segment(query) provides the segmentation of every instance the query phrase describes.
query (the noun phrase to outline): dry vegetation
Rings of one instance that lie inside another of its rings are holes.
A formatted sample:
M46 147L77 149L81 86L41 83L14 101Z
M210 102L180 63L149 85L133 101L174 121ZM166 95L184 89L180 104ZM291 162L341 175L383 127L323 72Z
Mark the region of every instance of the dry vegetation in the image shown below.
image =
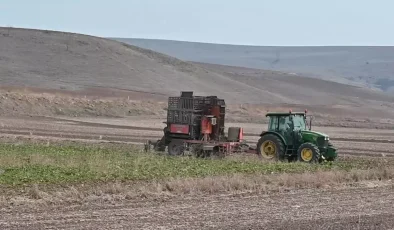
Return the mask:
M128 97L109 97L105 98L93 97L85 97L82 92L79 96L71 96L66 93L43 93L15 89L7 91L0 89L0 115L5 116L27 116L76 117L95 117L112 118L144 116L147 117L165 119L167 105L166 101L153 99L144 101L138 100ZM314 117L314 125L318 126L337 127L346 127L369 128L390 129L394 129L394 121L391 119L382 119L380 115L387 116L387 115L376 112L379 116L372 116L368 117L369 114L359 112L351 108L340 109L336 108L331 109L323 107L304 107L297 105L276 105L228 104L227 109L226 122L255 123L265 124L267 120L265 116L266 112L271 111L288 111L289 107L294 110L303 111L307 108Z
M46 93L27 93L11 91L13 92L0 92L0 114L4 116L11 115L51 116L88 117L94 117L98 116L107 117L118 117L142 115L163 115L166 104L162 102L148 101L137 101L126 98L108 99L95 99L76 97L72 97L65 95L57 95Z
M5 143L0 144L0 182L4 205L17 204L41 204L77 203L105 199L125 200L145 198L168 198L189 195L201 195L255 193L264 194L292 189L323 188L336 188L368 182L380 182L389 181L394 177L393 158L361 158L343 157L337 162L318 165L312 165L300 163L285 163L263 162L255 157L230 157L224 160L208 159L199 159L187 157L170 157L153 154L140 153L141 148L135 146L116 144L104 144L100 145L60 143L56 144L24 143L15 144Z
M346 173L334 170L330 171L320 171L313 173L309 172L299 173L283 173L270 175L256 174L249 175L241 174L234 174L226 176L213 176L198 178L171 178L154 181L143 182L123 181L116 181L96 183L58 184L28 184L24 186L22 190L9 188L5 189L4 184L2 187L3 194L1 204L6 206L13 205L40 205L81 204L87 202L126 201L131 200L163 200L180 197L195 196L199 196L233 194L258 194L263 195L274 194L279 192L296 190L301 189L336 189L353 187L376 186L390 184L390 180L394 177L394 168L385 168L383 169L375 168L368 170L361 170L353 169Z
M393 156L391 140L394 126L392 97L368 90L316 79L312 79L271 71L190 63L147 50L100 38L56 32L0 28L0 65L5 68L0 68L0 132L0 204L4 207L0 219L0 227L8 229L17 228L73 227L102 228L131 227L157 229L158 225L187 229L194 224L215 228L215 222L220 221L219 226L228 229L235 220L244 220L242 227L268 226L278 216L285 218L295 215L293 204L307 199L304 213L277 226L287 229L295 221L304 220L313 207L323 213L332 212L315 202L325 202L326 206L333 208L330 196L347 201L334 192L344 187L347 198L357 203L358 193L352 194L351 188L379 187L374 199L379 199L379 194L388 195L384 198L390 202L390 194L380 188L392 188L394 158L385 156ZM263 162L253 157L232 156L222 160L187 157L174 157L142 153L140 147L130 144L160 137L166 113L166 100L168 95L178 95L180 90L193 90L201 94L217 94L227 100L226 125L245 127L247 140L254 142L267 121L264 116L267 111L309 110L315 117L314 123L318 131L326 131L340 150L339 162L314 165L294 163ZM254 220L241 215L255 215L260 212L266 219ZM280 210L282 214L270 217L265 209ZM256 195L255 200L225 198L242 195L246 197ZM79 213L81 207L90 212L98 212L97 217ZM285 201L289 206L270 203L270 199ZM281 197L285 194L298 194L300 198ZM319 219L307 218L316 228ZM330 195L318 196L324 191L329 191ZM36 212L45 217L39 218L31 213ZM335 127L358 127L350 130ZM204 206L203 198L211 205ZM255 207L257 202L266 208ZM294 84L302 93L294 91ZM231 206L238 202L241 208ZM349 157L351 153L360 157ZM162 204L167 198L170 203ZM375 158L367 158L370 153Z

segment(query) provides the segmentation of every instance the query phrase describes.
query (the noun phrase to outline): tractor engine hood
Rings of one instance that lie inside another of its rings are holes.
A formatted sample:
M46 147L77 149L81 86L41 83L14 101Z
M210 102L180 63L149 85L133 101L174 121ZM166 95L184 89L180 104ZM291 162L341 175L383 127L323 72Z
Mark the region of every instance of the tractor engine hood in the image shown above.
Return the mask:
M301 131L301 135L304 142L309 142L316 143L319 147L323 147L327 146L329 140L329 136L326 134L319 132L306 130L302 130L304 131Z
M301 131L302 135L310 135L318 137L323 137L327 138L330 137L326 134L319 132L315 131L303 130Z

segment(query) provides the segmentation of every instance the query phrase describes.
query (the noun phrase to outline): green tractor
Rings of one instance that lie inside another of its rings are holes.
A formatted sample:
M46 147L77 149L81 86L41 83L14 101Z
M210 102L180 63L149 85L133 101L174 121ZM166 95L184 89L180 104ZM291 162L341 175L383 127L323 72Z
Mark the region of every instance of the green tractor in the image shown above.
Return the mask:
M307 111L303 112L292 112L291 110L287 113L278 113L270 112L265 115L269 118L268 130L261 133L260 138L257 144L257 152L260 157L282 161L286 159L289 161L297 161L315 163L325 161L334 161L337 156L336 148L333 147L329 140L329 136L323 133L311 131L312 121L312 117L307 116ZM309 117L309 127L308 127L307 117Z

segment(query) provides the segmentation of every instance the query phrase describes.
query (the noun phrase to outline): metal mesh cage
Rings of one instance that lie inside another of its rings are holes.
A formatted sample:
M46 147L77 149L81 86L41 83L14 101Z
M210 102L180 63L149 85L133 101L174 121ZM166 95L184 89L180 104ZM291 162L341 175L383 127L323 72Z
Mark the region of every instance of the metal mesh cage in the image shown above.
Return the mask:
M201 124L200 124L203 114L207 114L209 110L213 106L220 105L219 130L219 134L225 135L224 134L225 104L224 100L220 99L216 96L193 96L191 92L182 92L181 97L168 97L167 124L175 123L176 124L188 124L190 128L190 137L194 139L199 137L200 134Z

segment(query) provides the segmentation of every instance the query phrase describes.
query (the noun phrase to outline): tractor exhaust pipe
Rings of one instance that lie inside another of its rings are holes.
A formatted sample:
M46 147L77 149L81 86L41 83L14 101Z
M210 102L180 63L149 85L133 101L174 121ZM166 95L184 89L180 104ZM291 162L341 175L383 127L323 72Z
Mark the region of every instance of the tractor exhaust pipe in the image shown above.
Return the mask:
M312 116L310 116L309 125L309 131L311 131L312 127ZM305 110L305 118L307 115L308 110L306 108Z

